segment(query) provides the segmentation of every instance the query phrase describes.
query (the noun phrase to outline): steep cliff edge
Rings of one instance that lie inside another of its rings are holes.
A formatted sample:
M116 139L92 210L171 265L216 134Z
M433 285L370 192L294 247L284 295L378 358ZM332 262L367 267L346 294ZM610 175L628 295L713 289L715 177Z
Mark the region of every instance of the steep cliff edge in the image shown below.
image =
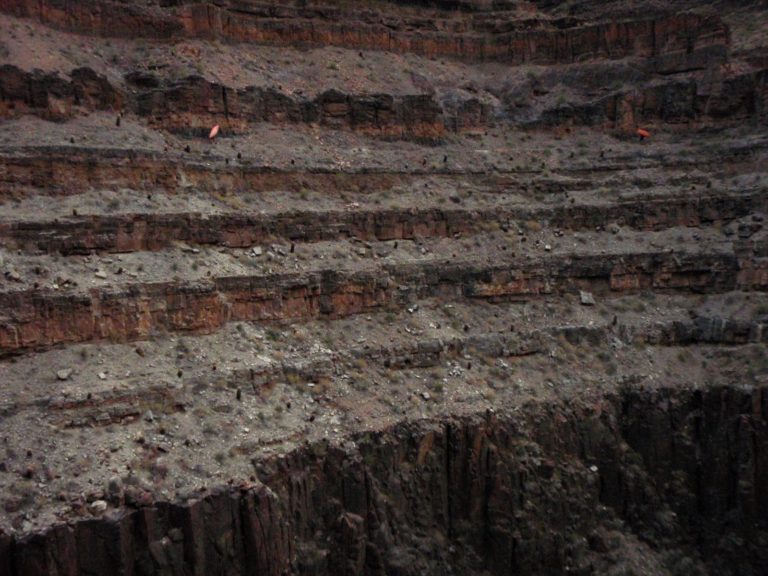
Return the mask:
M2 539L0 564L8 575L107 573L142 574L402 574L488 573L493 574L587 574L651 568L661 573L765 574L768 513L766 450L768 446L768 404L764 388L730 386L695 390L663 388L654 391L626 389L619 394L571 404L532 402L511 413L502 409L471 417L402 424L380 431L356 435L340 443L316 442L277 458L253 461L258 481L215 490L191 501L120 510L106 518L64 525L18 540Z

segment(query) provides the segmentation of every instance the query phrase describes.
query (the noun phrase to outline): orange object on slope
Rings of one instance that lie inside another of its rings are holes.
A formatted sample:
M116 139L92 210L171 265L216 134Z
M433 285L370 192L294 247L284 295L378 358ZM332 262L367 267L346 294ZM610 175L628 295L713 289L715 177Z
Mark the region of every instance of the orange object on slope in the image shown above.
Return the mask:
M638 128L637 130L637 134L642 137L645 138L650 137L650 132L644 129Z
M214 139L217 135L219 133L219 129L220 129L219 125L214 125L209 134L209 139Z

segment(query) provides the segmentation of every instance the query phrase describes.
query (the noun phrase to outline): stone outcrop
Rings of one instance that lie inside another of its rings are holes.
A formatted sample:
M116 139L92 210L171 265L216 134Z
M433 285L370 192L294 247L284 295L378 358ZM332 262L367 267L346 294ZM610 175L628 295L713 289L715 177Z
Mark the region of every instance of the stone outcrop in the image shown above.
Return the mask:
M300 448L285 457L254 463L260 485L247 484L211 491L186 502L145 504L99 519L88 520L15 539L0 535L0 564L10 576L92 573L154 574L332 574L439 574L451 566L462 571L486 570L490 574L588 573L601 567L600 557L617 545L610 528L622 522L651 547L682 551L667 557L671 569L682 569L682 557L699 557L717 574L763 573L768 505L763 487L768 480L763 454L768 446L765 390L718 387L706 390L625 391L619 396L599 399L589 406L529 404L522 416L487 415L445 421L403 424L378 432L361 434L343 446L321 443Z
M277 90L252 87L236 90L209 82L200 77L190 77L171 86L142 93L137 97L136 114L149 118L152 123L176 132L206 134L213 123L222 122L225 132L236 133L245 131L249 123L260 122L283 123L314 123L338 129L343 128L391 138L407 138L430 141L441 139L449 126L464 126L464 121L446 122L442 108L431 95L394 96L383 94L349 95L336 90L327 91L312 99L300 99Z
M413 180L412 174L389 170L362 170L343 172L320 168L307 171L283 170L261 165L251 159L245 159L236 166L227 166L219 157L215 166L195 158L188 160L179 156L148 151L106 148L96 151L84 149L73 150L62 147L45 147L38 150L30 150L31 154L16 154L5 157L0 168L0 195L10 197L31 189L61 196L78 194L89 187L118 186L145 191L160 189L179 192L196 187L224 193L245 190L255 191L298 190L308 187L334 191L348 188L376 191ZM488 178L484 175L475 175L482 181Z
M97 74L89 68L78 68L70 71L70 80L61 79L57 74L46 74L39 72L25 72L14 66L4 64L0 69L0 117L14 117L26 114L36 114L46 119L60 121L75 115L77 107L88 110L121 110L124 97L109 82L106 78Z
M276 239L297 242L313 242L350 238L379 241L453 236L477 233L491 222L507 230L513 222L537 221L561 230L590 230L616 224L639 230L658 230L678 226L721 225L768 208L768 200L763 190L729 195L721 193L677 195L673 198L642 197L605 206L598 204L574 205L555 208L504 208L467 211L461 208L395 209L344 211L291 211L264 215L238 213L207 215L197 213L100 215L76 216L56 220L0 223L0 234L9 244L31 252L59 253L65 255L99 252L129 252L162 250L180 241L195 245L213 245L244 248L266 243Z
M59 0L51 0L41 3L28 0L2 0L0 10L16 15L35 18L51 26L73 31L107 36L168 38L181 35L197 38L221 38L233 41L286 46L338 46L346 48L410 52L427 56L447 56L475 60L494 60L516 64L530 63L545 64L581 62L595 58L656 57L661 71L689 70L712 57L725 57L728 31L719 18L685 14L616 22L592 24L573 19L526 21L499 19L497 15L479 16L467 19L437 18L402 18L368 10L347 11L331 6L305 7L260 5L256 3L223 4L187 3L172 9L93 0L72 6Z
M130 285L121 290L92 289L87 292L59 293L46 290L8 291L0 294L0 305L6 312L0 323L0 354L6 355L68 343L96 340L129 341L144 339L159 331L181 331L195 333L209 333L232 321L296 321L319 317L337 317L402 306L404 296L410 292L423 297L477 298L498 301L562 293L576 289L627 291L646 289L719 292L729 290L765 290L768 285L768 268L764 260L742 261L731 253L673 254L660 252L611 256L564 256L547 258L533 264L521 260L486 266L440 262L400 265L385 265L377 272L355 272L326 269L302 273L259 276L223 277L196 283L168 282Z
M71 118L80 111L109 111L135 114L157 127L188 136L205 136L213 124L220 123L227 135L243 133L256 123L320 125L335 129L345 129L385 138L437 142L449 133L486 129L500 122L527 126L597 126L632 133L635 126L659 123L671 128L764 121L768 97L768 74L765 69L714 79L688 77L615 94L584 103L548 105L532 119L523 117L513 106L504 112L477 98L440 97L434 94L395 96L387 94L346 94L338 90L329 90L311 99L285 93L273 88L252 87L234 89L194 76L163 85L160 78L148 75L128 77L132 95L125 94L89 68L74 69L69 81L52 74L30 73L8 65L0 68L0 115L9 118L31 113L49 120L61 121ZM518 104L522 95L508 95Z
M493 123L493 114L488 105L476 98L447 100L443 105L433 93L396 96L388 94L346 94L338 90L329 90L311 98L289 95L274 88L251 87L236 89L210 82L197 75L161 85L160 78L147 74L128 75L129 93L115 87L104 77L87 68L77 68L70 73L71 80L64 80L57 75L23 71L15 66L0 66L0 117L11 118L33 113L47 120L64 121L81 112L106 111L135 114L157 127L188 136L205 136L212 125L220 123L226 135L244 133L253 123L294 124L314 124L336 129L346 129L386 138L436 142L450 132L485 128Z
M636 125L660 123L668 127L725 124L735 125L744 121L763 122L768 98L768 74L765 69L714 78L690 77L653 84L647 87L613 94L584 103L554 104L543 109L532 119L523 117L513 105L504 112L477 98L440 97L434 93L397 96L386 94L346 94L338 90L330 90L311 98L287 94L274 88L251 87L235 89L208 81L200 76L192 76L169 84L152 75L134 75L127 78L131 91L129 96L87 67L74 69L67 81L54 74L28 73L8 64L0 68L0 116L15 117L31 113L49 120L64 121L82 111L110 111L136 114L155 126L189 136L205 136L213 124L220 123L227 134L244 133L253 123L294 124L314 124L336 129L346 129L386 138L436 142L448 133L486 129L502 121L525 126L599 126L631 133ZM534 95L507 95L518 105L522 97L535 99Z
M666 82L644 88L617 93L586 104L568 105L545 110L535 122L551 126L574 125L601 126L620 129L631 134L635 126L658 124L670 129L681 126L698 127L719 124L737 125L744 122L765 123L768 98L768 70L762 69L757 71L713 79L698 78L694 77Z

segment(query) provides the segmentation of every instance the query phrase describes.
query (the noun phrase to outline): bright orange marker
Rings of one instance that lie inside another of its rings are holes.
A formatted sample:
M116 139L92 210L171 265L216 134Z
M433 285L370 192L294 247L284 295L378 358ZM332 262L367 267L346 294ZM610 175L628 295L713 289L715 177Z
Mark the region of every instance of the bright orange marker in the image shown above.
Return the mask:
M219 125L214 125L209 134L209 139L214 139L217 135L219 133L219 129L220 129Z

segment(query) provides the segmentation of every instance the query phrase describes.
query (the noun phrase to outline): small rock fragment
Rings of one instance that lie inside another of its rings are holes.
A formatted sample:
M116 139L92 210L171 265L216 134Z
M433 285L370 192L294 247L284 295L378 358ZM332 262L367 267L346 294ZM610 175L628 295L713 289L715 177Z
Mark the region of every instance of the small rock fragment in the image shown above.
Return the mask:
M98 278L105 279L107 278L107 274L105 271L101 270L97 270L94 274L94 276Z
M16 282L21 282L22 279L19 273L12 269L5 273L5 276L10 280Z
M121 478L118 476L114 476L109 479L107 486L107 492L111 498L116 499L120 499L123 495L123 487Z
M580 291L580 301L582 305L589 306L595 306L596 302L592 293L583 291Z
M64 381L69 379L73 371L72 369L62 369L58 371L57 371L56 375L58 379Z

